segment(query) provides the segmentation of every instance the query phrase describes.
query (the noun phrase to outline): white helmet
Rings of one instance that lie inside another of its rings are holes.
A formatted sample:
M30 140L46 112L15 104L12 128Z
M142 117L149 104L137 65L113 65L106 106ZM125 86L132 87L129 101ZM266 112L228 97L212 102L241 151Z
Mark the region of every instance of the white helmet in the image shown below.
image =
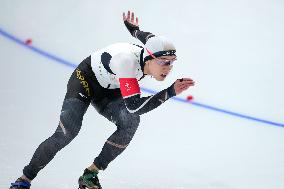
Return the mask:
M152 59L155 57L176 55L176 49L172 42L165 37L163 36L156 36L149 38L145 45L144 46L144 51L143 56L144 62ZM154 57L152 56L153 54L154 56Z

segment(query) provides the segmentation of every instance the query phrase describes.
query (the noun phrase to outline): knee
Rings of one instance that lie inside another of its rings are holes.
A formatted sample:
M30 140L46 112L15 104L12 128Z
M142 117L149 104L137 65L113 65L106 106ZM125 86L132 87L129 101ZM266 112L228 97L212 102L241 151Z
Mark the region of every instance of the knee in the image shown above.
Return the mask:
M128 116L123 116L123 117L121 121L120 125L118 125L118 130L121 130L123 133L124 143L129 144L132 139L139 125L140 121L140 116L135 114L130 114L130 113L126 115Z
M67 111L62 111L60 115L60 119L59 126L61 127L62 131L65 135L69 134L71 135L75 135L77 131L77 129L75 128L81 127L82 123L82 118L78 118L75 113L71 110L65 110Z
M56 131L52 137L51 137L53 141L55 147L59 150L60 150L66 146L68 144L77 136L79 131L74 132L70 132L66 130L64 132L62 126L60 126L60 123Z
M44 156L39 158L44 161L48 161L47 162L55 156L55 154L63 148L73 140L75 136L74 135L66 134L63 133L61 128L62 127L58 126L54 134L48 138L48 139L41 143L37 150L38 151L44 154Z
M119 116L119 127L123 129L126 129L130 131L132 130L136 130L138 128L140 121L140 116L136 114L133 114L129 113L126 109L125 111L121 111L120 115Z
M78 134L81 128L82 123L82 119L80 119L76 116L73 114L76 113L71 110L61 111L60 120L58 126L55 133L54 134L53 138L55 143L55 146L60 149L62 148L71 142Z
M126 131L131 137L132 139L132 137L135 133L138 127L140 122L140 118L138 114L138 116L136 115L134 116L133 116L127 120L126 121L125 123L126 127Z
M74 100L74 102L70 100L71 101L66 101L64 105L60 115L60 119L59 126L57 132L62 132L66 138L71 139L75 138L78 134L81 128L83 118L84 112L85 114L86 108L83 106L82 105L83 103L79 101L80 102Z

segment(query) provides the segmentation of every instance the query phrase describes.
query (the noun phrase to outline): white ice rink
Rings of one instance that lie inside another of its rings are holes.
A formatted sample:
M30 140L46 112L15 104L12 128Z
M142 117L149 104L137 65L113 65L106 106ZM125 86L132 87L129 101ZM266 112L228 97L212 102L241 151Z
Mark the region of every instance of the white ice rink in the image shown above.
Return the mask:
M171 75L162 83L149 78L141 82L143 88L158 91L167 87L176 79L184 76L193 78L196 82L196 86L180 95L178 99L185 99L187 95L194 95L194 102L239 114L235 115L175 100L170 100L158 108L142 117L140 126L133 140L125 152L109 165L108 170L100 172L99 176L103 189L284 189L284 29L284 0L206 0L146 1L126 0L122 1L68 0L51 0L47 1L27 0L0 0L0 61L1 67L0 84L0 189L8 189L11 182L21 175L23 167L28 163L38 145L53 133L57 126L68 79L73 69L38 52L39 49L73 64L77 64L95 50L115 42L130 42L141 43L130 36L122 21L122 11L133 10L139 18L141 30L164 35L172 39L176 45L178 58ZM72 143L58 153L51 163L42 170L32 184L32 189L66 189L77 188L77 180L84 168L90 164L100 151L104 142L115 129L114 125L100 116L91 105L84 118L82 129ZM20 43L32 38L32 44L28 48Z

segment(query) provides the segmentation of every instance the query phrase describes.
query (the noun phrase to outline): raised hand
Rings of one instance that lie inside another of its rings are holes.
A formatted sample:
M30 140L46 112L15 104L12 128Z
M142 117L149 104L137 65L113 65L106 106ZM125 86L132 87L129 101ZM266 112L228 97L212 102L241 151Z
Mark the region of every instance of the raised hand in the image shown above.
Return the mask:
M125 12L123 12L123 19L124 23L128 30L131 34L133 36L134 36L134 32L135 30L139 30L138 17L135 18L134 12L128 11L127 14L127 16Z
M135 20L135 17L134 12L128 11L127 13L127 17L124 11L123 14L123 21L126 21L132 24L133 25L138 27L139 26L138 22L138 18L137 16Z
M184 78L180 79L177 79L174 84L174 88L176 95L177 95L188 89L189 87L194 86L195 82L192 79L188 78Z

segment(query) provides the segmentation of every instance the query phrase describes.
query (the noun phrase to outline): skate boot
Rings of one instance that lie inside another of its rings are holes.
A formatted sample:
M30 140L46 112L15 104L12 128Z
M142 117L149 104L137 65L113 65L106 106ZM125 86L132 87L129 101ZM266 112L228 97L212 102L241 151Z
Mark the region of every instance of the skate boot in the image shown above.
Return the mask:
M27 181L21 178L19 178L13 183L11 183L11 185L9 189L30 189L31 184Z
M78 181L79 187L79 189L102 189L101 184L100 186L99 180L97 176L98 172L93 172L87 169L85 169L83 175L81 176L80 177Z

